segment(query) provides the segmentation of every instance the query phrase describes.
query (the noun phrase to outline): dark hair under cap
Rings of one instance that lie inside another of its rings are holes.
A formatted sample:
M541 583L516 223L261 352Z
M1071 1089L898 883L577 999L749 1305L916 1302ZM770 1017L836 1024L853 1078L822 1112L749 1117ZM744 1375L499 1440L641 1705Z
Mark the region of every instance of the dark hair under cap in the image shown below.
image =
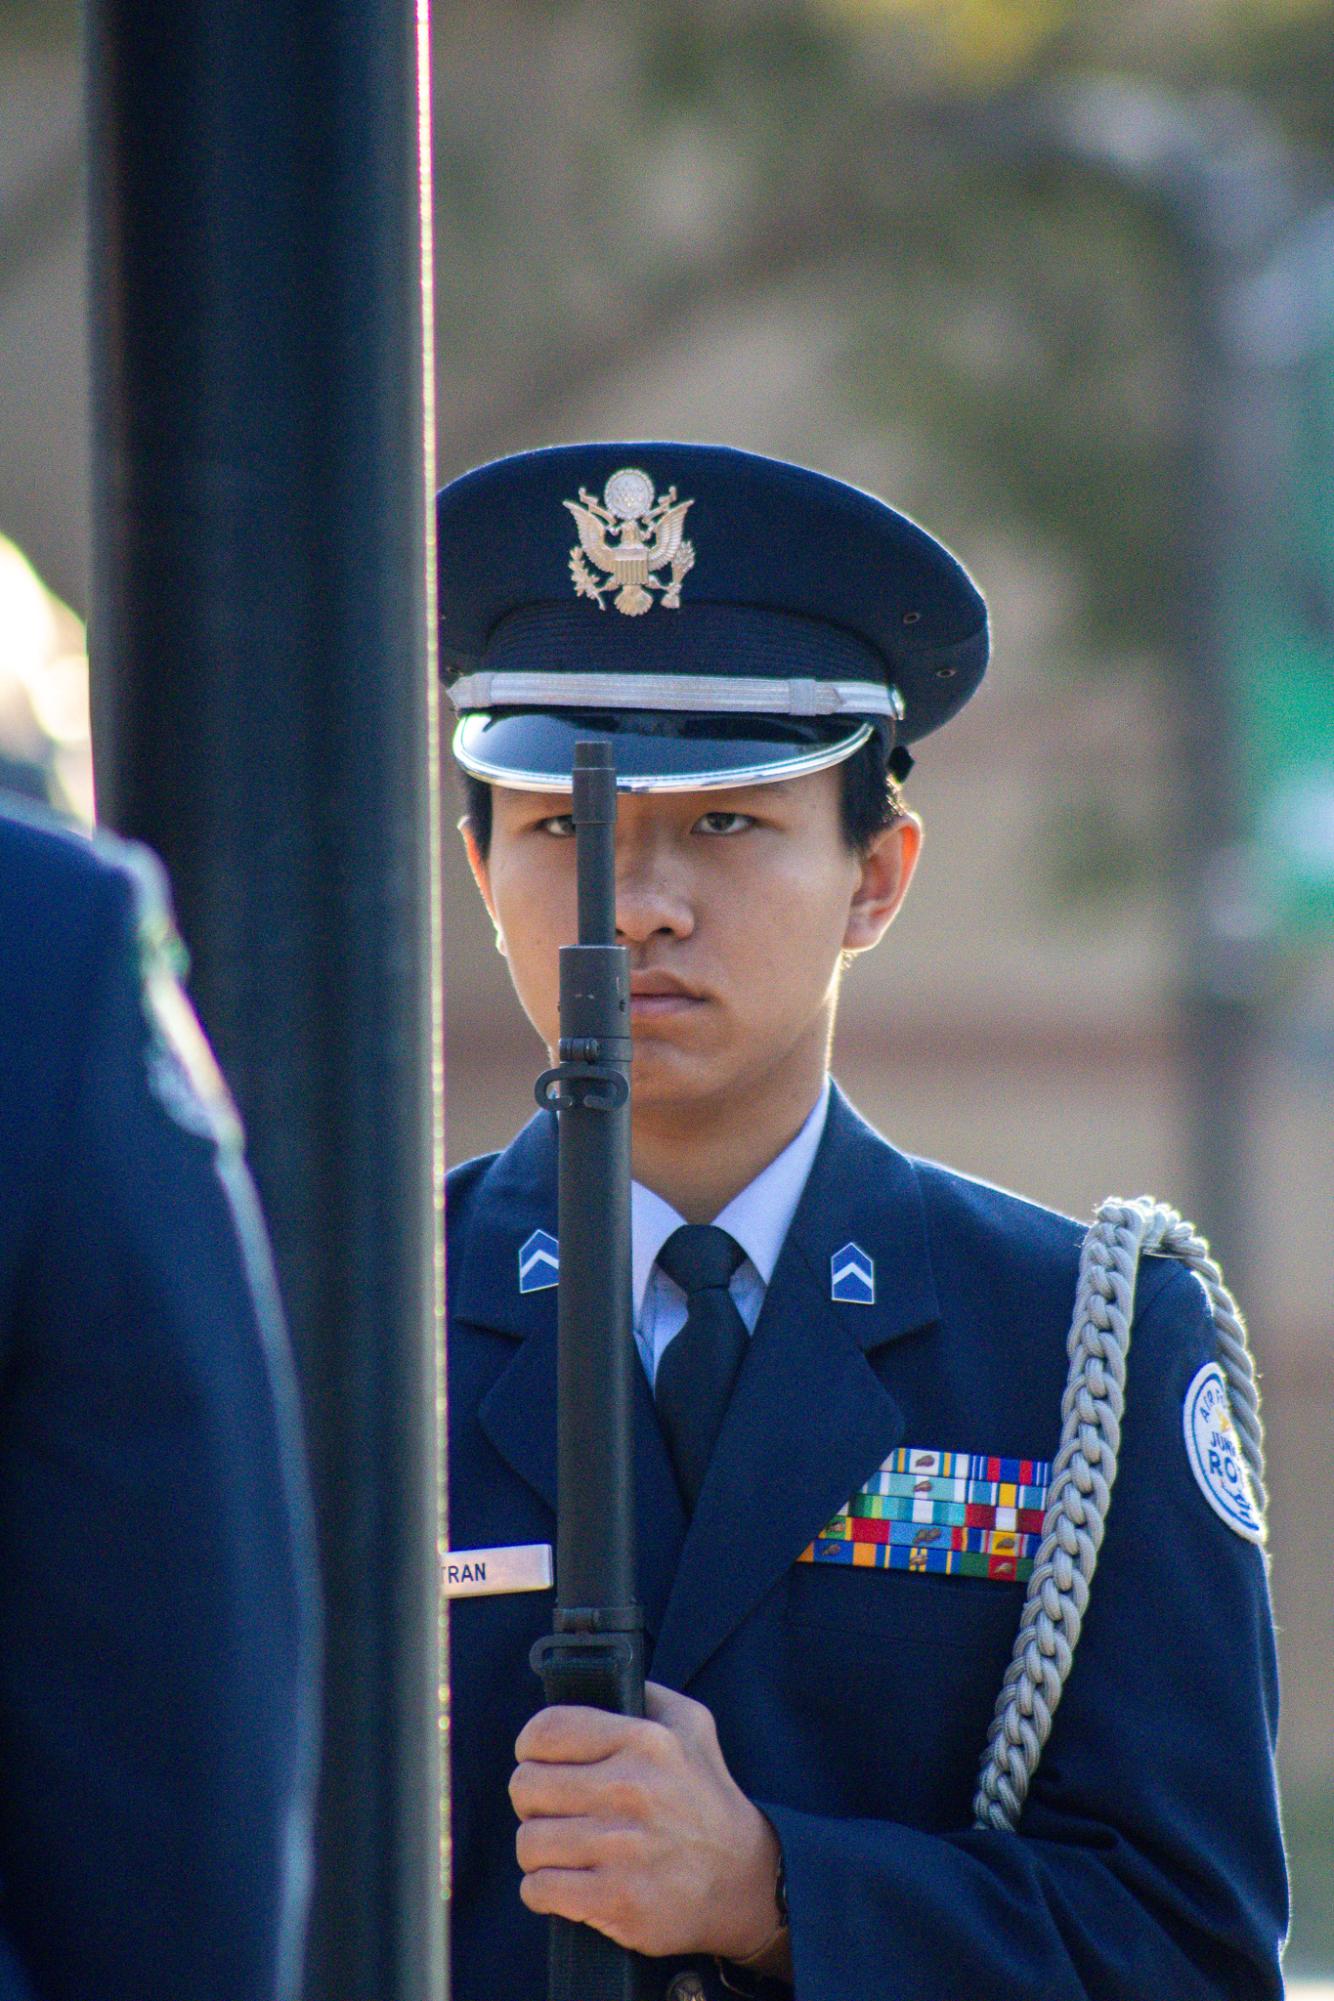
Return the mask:
M461 719L454 750L465 769L499 784L558 788L568 783L574 740L594 734L613 738L619 781L629 789L690 788L775 778L839 761L881 732L898 771L908 762L902 747L941 726L973 692L985 671L989 646L985 605L960 563L925 531L874 496L823 474L724 446L641 442L561 446L517 455L474 469L441 491L437 512L441 667Z

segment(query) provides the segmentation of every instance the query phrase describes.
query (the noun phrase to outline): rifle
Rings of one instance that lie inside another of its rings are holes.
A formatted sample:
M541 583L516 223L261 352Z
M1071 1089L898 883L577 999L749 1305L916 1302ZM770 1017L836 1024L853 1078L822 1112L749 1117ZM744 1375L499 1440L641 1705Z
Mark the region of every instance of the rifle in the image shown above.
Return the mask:
M615 767L609 744L584 740L575 745L572 802L577 847L578 943L560 948L560 1062L537 1080L536 1097L558 1120L558 1524L554 1632L535 1643L530 1656L549 1703L583 1704L630 1716L644 1715L643 1617L635 1595L630 1194L630 1036L628 951L615 943ZM548 2001L635 2001L644 1991L645 1961L591 1927L553 1916L549 1924Z

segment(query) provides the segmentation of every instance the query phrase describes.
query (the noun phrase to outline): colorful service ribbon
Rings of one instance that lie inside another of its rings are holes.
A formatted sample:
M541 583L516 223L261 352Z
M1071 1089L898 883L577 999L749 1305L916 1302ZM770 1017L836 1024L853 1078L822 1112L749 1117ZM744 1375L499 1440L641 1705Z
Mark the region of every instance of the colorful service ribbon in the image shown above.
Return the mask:
M907 1447L896 1449L802 1554L798 1561L976 1577L1009 1582L1027 1581L1039 1545L1051 1471L1050 1462Z

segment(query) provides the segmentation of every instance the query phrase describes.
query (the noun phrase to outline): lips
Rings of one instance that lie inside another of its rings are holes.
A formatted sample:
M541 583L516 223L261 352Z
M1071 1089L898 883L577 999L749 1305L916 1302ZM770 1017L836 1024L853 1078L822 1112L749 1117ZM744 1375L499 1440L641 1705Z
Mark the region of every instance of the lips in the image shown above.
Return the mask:
M654 970L632 973L630 985L631 1015L633 1021L645 1023L689 1012L701 1004L704 996L673 974Z
M631 973L630 989L632 998L644 997L677 996L693 999L702 998L697 990L689 986L677 976L661 970L646 970Z

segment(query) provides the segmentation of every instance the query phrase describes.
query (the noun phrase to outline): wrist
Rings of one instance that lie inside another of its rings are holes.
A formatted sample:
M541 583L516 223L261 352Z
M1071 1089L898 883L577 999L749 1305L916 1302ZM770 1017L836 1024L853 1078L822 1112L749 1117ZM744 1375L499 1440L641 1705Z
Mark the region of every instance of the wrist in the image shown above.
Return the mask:
M777 1921L774 1929L760 1950L744 1959L730 1961L731 1968L755 1979L774 1977L790 1979L792 1965L789 1927L786 1918Z
M721 1958L758 1975L780 1970L787 1962L788 1917L782 1852L775 1830L765 1815L752 1805L755 1817L754 1840L747 1845L747 1861L739 1887L743 1893L733 1905L733 1921L728 1927L728 1934L715 1948Z
M715 1961L722 1986L730 1993L742 1997L742 2001L755 2001L767 1984L775 1980L789 1987L793 1984L794 1974L787 1904L784 1863L780 1851L774 1894L776 1926L761 1950L741 1960Z

